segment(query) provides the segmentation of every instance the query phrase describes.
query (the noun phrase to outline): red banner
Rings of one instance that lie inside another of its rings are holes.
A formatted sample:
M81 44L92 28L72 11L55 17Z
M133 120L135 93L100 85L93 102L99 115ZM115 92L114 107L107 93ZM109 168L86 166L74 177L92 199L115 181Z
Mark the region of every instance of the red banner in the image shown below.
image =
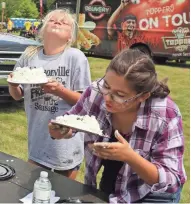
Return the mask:
M40 15L42 19L43 11L43 0L39 0L40 2Z

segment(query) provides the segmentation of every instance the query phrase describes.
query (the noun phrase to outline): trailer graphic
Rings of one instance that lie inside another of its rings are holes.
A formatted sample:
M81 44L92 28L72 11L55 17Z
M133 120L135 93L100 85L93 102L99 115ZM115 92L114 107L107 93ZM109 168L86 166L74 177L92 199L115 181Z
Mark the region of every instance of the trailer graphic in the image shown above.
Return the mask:
M76 15L78 20L79 29L77 35L77 40L75 45L84 52L92 55L103 56L115 56L120 51L125 48L137 48L149 54L156 59L160 59L160 61L164 61L168 59L185 60L189 59L190 53L190 1L186 0L66 0L61 1L57 1L57 7L70 7Z

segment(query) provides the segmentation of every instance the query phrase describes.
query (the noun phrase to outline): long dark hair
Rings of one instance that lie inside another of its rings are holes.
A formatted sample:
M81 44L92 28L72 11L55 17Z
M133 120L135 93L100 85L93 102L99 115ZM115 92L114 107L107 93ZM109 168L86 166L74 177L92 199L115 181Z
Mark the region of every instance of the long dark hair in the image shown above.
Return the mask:
M145 93L149 92L151 93L151 97L155 97L164 98L171 92L166 84L166 79L163 81L158 81L154 63L150 57L142 52L136 49L127 49L122 51L112 59L107 69L107 71L113 71L117 74L124 77L128 82L133 90L137 92L138 93Z

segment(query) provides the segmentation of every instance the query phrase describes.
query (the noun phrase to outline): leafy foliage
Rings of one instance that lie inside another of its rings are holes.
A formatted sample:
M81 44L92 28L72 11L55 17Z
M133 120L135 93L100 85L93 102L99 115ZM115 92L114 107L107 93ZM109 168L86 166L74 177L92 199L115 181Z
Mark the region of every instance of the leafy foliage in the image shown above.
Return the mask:
M16 17L31 18L38 18L39 14L38 10L35 3L31 0L0 0L0 4L3 2L7 3L6 4L5 13L5 19L12 17ZM0 5L0 12L1 12L2 8Z
M54 5L55 0L43 0L43 12L44 16L49 10L51 10L53 3ZM40 0L32 0L36 5L40 13L40 2L39 4Z

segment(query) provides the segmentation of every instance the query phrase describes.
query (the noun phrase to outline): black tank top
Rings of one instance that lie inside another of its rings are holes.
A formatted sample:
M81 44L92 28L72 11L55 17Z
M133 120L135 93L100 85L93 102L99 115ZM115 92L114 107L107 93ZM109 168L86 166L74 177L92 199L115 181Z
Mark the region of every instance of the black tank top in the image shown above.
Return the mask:
M103 158L102 162L102 166L103 164L104 168L102 176L100 183L100 190L108 194L110 194L114 192L115 190L115 185L117 176L119 171L122 167L124 163L125 162L110 160L104 160ZM112 131L111 137L109 141L110 142L117 142L117 140L114 134L114 131Z

